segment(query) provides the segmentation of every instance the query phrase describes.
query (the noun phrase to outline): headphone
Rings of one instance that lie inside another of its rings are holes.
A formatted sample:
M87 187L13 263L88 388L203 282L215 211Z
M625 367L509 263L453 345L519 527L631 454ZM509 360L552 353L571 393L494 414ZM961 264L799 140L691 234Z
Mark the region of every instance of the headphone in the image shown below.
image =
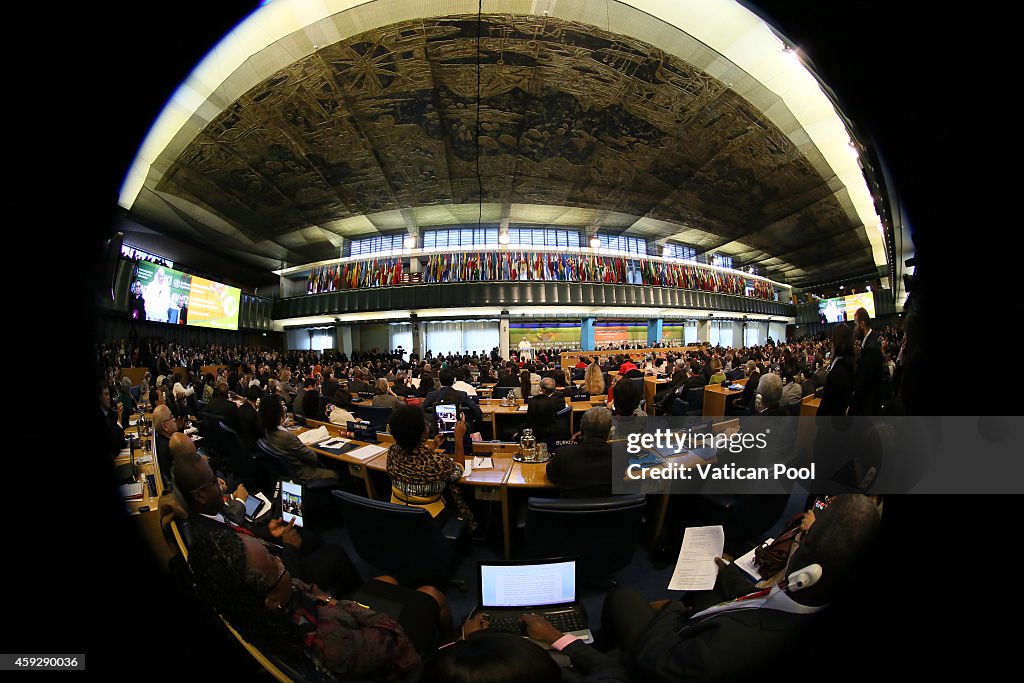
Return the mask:
M822 568L820 564L815 563L806 566L788 575L787 580L787 589L790 593L805 589L813 585L819 581L822 575Z

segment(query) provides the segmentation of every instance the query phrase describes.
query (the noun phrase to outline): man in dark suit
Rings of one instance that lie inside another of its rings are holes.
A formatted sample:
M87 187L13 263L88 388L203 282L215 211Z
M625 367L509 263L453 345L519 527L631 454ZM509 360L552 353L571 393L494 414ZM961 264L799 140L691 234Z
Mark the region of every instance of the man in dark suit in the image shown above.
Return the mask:
M112 455L116 455L125 445L124 430L121 424L123 417L123 406L119 403L116 410L112 407L109 389L106 384L101 382L99 392L101 413L107 438L106 448Z
M703 372L700 365L697 361L690 362L689 371L687 377L677 389L674 398L672 409L673 415L685 415L689 408L686 404L688 393L692 390L702 391L707 384L707 378Z
M556 389L556 382L553 378L545 377L540 382L540 394L530 399L527 412L527 424L532 430L538 441L551 441L554 437L556 414L566 407L564 398ZM549 443L549 449L553 444Z
M353 394L371 392L372 388L364 379L365 375L362 369L356 368L353 372L353 378L349 383L349 391Z
M237 410L238 421L238 433L243 443L249 451L255 451L257 447L257 440L264 437L264 432L258 416L257 403L262 397L262 390L255 385L248 388L246 395L247 400Z
M432 412L435 406L441 404L455 404L458 412L464 412L467 418L471 420L474 425L479 425L482 418L482 413L478 405L470 400L465 392L456 390L452 386L455 381L455 372L450 368L446 368L440 371L439 378L441 388L426 395L423 405L424 410Z
M222 422L236 431L239 430L238 406L228 398L228 386L226 382L221 382L216 386L216 391L206 408L207 413L219 417Z
M657 683L664 681L753 678L757 673L772 671L772 663L799 661L790 656L790 650L797 648L817 621L816 616L854 579L878 532L879 518L876 504L864 495L840 495L818 514L785 569L786 577L817 563L821 577L798 588L795 581L783 582L767 590L755 592L755 587L736 567L716 558L721 568L714 590L688 594L689 606L681 601L660 601L652 604L634 589L618 589L608 595L601 623L609 640L626 652L624 659L636 677Z
M612 413L605 407L592 407L584 414L580 426L582 437L581 443L560 447L546 466L547 477L559 487L562 498L604 497L612 495L612 445L607 441L612 424Z
M281 558L289 572L302 580L341 594L349 592L362 583L362 578L341 546L326 544L318 534L286 524L280 519L271 519L267 513L254 523L245 518L245 502L250 495L243 485L239 485L226 502L223 481L218 478L204 457L197 455L190 439L178 440L176 436L171 445L174 456L173 476L176 486L177 495L188 511L190 523L195 531L215 530L227 527L282 547Z
M757 387L760 380L761 374L755 361L751 360L745 364L745 372L747 377L747 381L743 392L734 404L734 408L743 413L751 412L753 409L755 397L757 393Z
M887 373L878 334L873 333L867 311L863 307L856 310L854 317L857 335L861 341L860 352L858 357L853 392L850 400L849 415L878 415L881 411L881 388L883 373Z

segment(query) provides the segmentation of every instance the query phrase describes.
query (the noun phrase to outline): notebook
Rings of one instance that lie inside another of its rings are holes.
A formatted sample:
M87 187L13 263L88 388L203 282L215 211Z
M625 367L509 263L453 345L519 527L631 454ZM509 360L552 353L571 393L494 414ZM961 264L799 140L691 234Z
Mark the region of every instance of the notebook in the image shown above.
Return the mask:
M556 559L513 561L479 561L480 606L478 610L488 614L490 630L526 636L525 624L519 620L520 615L533 613L544 617L562 632L574 635L591 644L593 639L583 605L576 599L576 563L575 559L560 558Z

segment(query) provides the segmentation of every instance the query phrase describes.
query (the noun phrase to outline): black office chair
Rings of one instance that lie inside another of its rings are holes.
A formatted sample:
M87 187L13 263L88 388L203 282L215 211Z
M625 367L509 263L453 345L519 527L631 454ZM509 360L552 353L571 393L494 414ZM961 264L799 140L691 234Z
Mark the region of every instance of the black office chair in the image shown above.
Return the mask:
M370 423L369 429L382 432L387 430L387 424L392 412L392 408L357 405L353 405L351 411L354 416Z
M312 529L324 529L338 524L340 520L337 508L330 496L332 491L342 486L340 480L335 478L310 480L302 485L305 512L304 523ZM257 445L270 477L276 480L284 479L299 483L298 471L291 462L265 439L259 439Z
M530 497L527 505L524 555L530 557L575 556L579 558L577 568L581 576L608 579L611 574L631 564L646 506L645 495L624 495L604 498L560 499Z
M362 559L381 571L395 576L401 584L415 586L429 584L441 587L450 583L459 584L452 576L458 559L458 546L466 524L452 517L443 529L424 508L374 500L343 491L334 491L333 496L340 502L349 536L356 551Z
M216 416L209 415L208 419L204 446L213 451L212 463L216 469L221 469L231 473L233 481L237 484L242 483L249 489L256 491L262 490L254 467L253 454L246 448L237 432L223 422Z

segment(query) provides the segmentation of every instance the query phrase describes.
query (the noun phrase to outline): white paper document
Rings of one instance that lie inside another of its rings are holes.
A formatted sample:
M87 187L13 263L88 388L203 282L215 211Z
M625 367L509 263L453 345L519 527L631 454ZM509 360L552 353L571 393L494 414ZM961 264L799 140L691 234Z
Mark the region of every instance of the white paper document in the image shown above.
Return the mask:
M142 483L131 483L120 486L120 492L123 499L128 500L141 500L143 497L143 487Z
M765 546L771 543L775 539L769 538L761 546L757 546L741 557L735 560L733 564L758 582L767 577L761 576L760 571L757 566L753 562L757 548Z
M709 590L714 587L718 572L714 557L721 557L724 547L724 528L720 525L700 527L688 527L685 531L677 563L668 587L669 590Z
M316 429L308 431L298 435L299 440L303 443L307 445L315 444L328 439L331 437L326 427L322 426Z
M384 452L388 449L373 444L358 448L347 453L345 455L359 459L364 460Z
M517 407L517 412L526 412L528 409L528 405L524 404Z
M492 459L476 456L474 456L472 463L472 469L493 469Z

